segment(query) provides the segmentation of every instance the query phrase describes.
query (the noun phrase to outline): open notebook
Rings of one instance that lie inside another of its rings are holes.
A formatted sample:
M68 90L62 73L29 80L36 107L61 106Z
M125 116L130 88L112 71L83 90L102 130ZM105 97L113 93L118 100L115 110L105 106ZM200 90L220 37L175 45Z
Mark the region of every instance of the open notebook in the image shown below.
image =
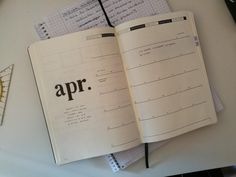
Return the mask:
M56 162L60 165L74 161L129 149L142 143L162 141L217 122L215 111L197 34L193 16L190 12L178 12L142 18L123 23L114 28L100 28L83 31L48 40L37 42L29 47L29 51L51 140Z
M45 39L49 37L53 37L71 32L74 32L96 26L106 26L107 24L99 6L96 1L82 1L76 3L59 10L53 14L44 18L44 21L36 25L37 32L42 39ZM165 0L154 0L140 1L136 4L132 2L127 3L127 0L120 0L122 1L112 0L114 1L108 0L110 1L104 1L106 9L109 9L108 14L110 17L113 24L118 24L127 20L143 16L147 16L160 13L165 13L170 11L170 8ZM125 168L137 160L144 156L143 145L123 152L114 153L114 156L108 155L106 157L113 171L117 171ZM222 104L217 94L213 88L211 88L216 111L221 111L223 108ZM162 142L160 143L152 143L150 146L150 151L151 151L160 147L166 143ZM78 25L82 22L78 19L80 16L82 10L83 22L84 26ZM82 7L90 7L91 11L85 12L83 11ZM95 14L91 14L95 8L99 9L99 13ZM125 17L120 11L125 11ZM93 3L97 3L97 6L93 6ZM95 19L104 19L99 21ZM132 8L128 8L131 4ZM91 20L93 16L97 16Z

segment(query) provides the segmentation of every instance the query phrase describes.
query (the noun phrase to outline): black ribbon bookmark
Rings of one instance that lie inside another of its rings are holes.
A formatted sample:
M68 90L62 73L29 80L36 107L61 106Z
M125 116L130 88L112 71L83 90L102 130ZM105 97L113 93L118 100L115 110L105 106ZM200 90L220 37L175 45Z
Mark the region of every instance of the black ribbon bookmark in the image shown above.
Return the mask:
M145 160L146 168L149 168L149 156L148 143L145 143Z
M234 0L225 0L225 2L233 18L236 24L236 1Z
M107 22L110 27L114 27L111 23L108 17L104 7L101 0L98 0L99 3L105 16Z
M98 1L103 12L105 16L107 22L110 27L114 27L111 23L106 12L101 0L98 0ZM149 157L148 156L149 152L148 147L148 143L145 143L145 160L146 168L149 168ZM110 155L115 156L113 154Z

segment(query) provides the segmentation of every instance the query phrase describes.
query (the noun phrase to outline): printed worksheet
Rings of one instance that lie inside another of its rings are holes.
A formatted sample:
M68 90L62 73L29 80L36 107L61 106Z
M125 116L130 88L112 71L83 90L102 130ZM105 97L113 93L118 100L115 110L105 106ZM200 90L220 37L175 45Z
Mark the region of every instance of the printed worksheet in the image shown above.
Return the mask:
M58 36L87 29L94 27L99 27L108 26L105 16L97 0L81 0L68 6L58 10L50 15L46 16L42 21L35 26L36 31L41 39L47 39ZM126 21L141 17L153 15L170 12L170 9L168 5L166 0L137 0L133 1L127 0L102 0L103 5L108 16L111 22L115 26Z

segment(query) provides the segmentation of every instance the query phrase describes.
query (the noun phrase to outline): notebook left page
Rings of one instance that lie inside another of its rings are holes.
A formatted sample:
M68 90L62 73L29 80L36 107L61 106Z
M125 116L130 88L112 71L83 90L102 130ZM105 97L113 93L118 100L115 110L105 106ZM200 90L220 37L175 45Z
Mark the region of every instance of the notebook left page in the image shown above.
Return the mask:
M48 128L55 157L56 163L61 164L86 158L102 155L127 149L140 144L140 138L133 111L131 104L130 97L117 42L112 28L100 28L72 34L37 43L30 46L29 50L34 72Z

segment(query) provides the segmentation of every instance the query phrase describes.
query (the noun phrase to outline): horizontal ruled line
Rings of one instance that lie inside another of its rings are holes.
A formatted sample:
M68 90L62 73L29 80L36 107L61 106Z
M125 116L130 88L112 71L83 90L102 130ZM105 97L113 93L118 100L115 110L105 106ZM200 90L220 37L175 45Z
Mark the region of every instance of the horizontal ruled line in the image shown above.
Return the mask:
M105 108L104 112L109 112L121 109L126 108L132 105L130 104L126 104L128 105L119 106L115 108L111 109L107 109L107 111Z
M120 125L111 127L107 126L109 127L106 129L111 130L116 129L130 125L136 122L134 121L132 121L127 123L123 123Z
M168 112L167 113L156 116L148 117L150 118L141 119L139 118L140 121L143 121L155 119L166 116L174 114L178 112L180 112L194 107L207 103L206 101L201 101L203 102L195 103L194 103L191 105L183 107L174 111Z
M170 131L168 131L161 133L153 135L145 136L143 137L146 138L158 136L164 135L170 133L177 131L182 129L193 125L204 121L212 119L210 118L212 117L207 117L207 118L194 122L184 126L178 128Z
M113 147L122 146L136 141L140 139L136 138L132 140L130 140L130 141L119 144L118 144L113 145L115 144L110 145Z
M155 101L160 99L169 97L175 95L186 92L191 90L195 90L194 89L202 87L202 84L192 87L188 87L187 89L177 91L166 95L163 95L159 97L151 99L149 99L142 101L136 101L133 103L137 104L140 104L148 102Z
M115 56L120 55L118 53L114 53L112 54L102 55L94 57L90 57L94 59L105 57L111 56Z
M124 54L131 51L141 48L150 46L162 43L173 41L182 39L191 37L188 35L185 36L177 38L173 38L168 40L165 40L154 43L147 45L134 48L127 50L123 52Z
M115 89L110 91L104 92L100 92L100 95L103 95L112 93L124 90L129 89L127 88L122 88L120 89Z
M96 74L96 78L97 77L108 75L115 74L123 72L123 70L119 70L121 71L113 71L115 72L112 71L108 73L100 74Z
M134 67L128 68L127 69L127 70L131 70L146 66L161 62L167 61L170 60L178 59L179 57L184 56L190 55L196 53L194 52L188 52L190 53L181 54L176 56L170 57L164 59L153 61L149 63L139 65Z
M193 72L198 70L198 68L196 68L189 70L185 70L185 71L180 73L169 75L171 76L168 76L154 80L146 82L141 83L139 84L131 85L131 87L136 87L144 85L149 84L160 81L172 78L178 76Z

